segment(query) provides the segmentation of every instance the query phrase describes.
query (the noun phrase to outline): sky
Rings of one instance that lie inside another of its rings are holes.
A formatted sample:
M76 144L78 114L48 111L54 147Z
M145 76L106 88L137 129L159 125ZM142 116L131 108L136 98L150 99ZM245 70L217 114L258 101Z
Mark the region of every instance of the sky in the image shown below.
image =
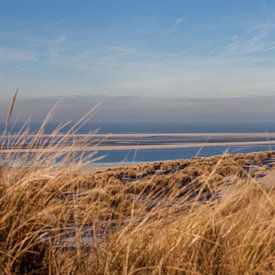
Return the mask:
M269 97L275 95L275 1L267 0L191 0L137 0L57 0L0 0L0 100L8 98L16 86L20 87L20 95L26 99L63 97L67 98L82 97L123 98L123 102L128 98L139 98L139 102L150 102L160 106L158 99L172 101L194 98L220 99Z
M154 98L107 96L90 96L69 97L61 102L56 113L51 117L50 122L67 122L68 120L77 121L93 107L99 102L104 102L95 111L90 122L95 123L100 126L103 123L114 123L118 124L125 123L161 123L165 127L170 123L182 124L197 123L224 123L228 124L251 123L267 125L265 123L275 125L274 117L275 117L275 96L259 97L217 98L160 98L157 100ZM24 121L41 122L57 102L55 97L50 97L46 98L19 98L16 104L15 113L13 116L14 121ZM6 119L7 108L8 104L4 101L0 101L0 118Z

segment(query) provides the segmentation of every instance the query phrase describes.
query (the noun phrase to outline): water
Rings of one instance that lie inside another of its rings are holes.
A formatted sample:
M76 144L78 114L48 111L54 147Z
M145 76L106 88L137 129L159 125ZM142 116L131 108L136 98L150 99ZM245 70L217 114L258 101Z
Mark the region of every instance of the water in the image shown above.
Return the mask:
M163 161L167 160L188 159L198 155L198 148L190 148L186 149L170 149L150 150L128 151L115 151L102 154L101 152L96 156L106 156L101 160L97 162L101 163L137 163L144 162ZM266 151L270 150L270 146L251 146L249 147L234 147L230 148L226 147L209 147L203 148L199 155L199 156L204 157L223 154L226 150L229 153L245 153L262 151Z
M80 133L86 133L90 131L93 131L99 128L99 133L164 133L226 133L252 133L254 132L263 133L267 131L270 132L275 132L275 123L91 123L84 126L80 131ZM49 124L47 130L47 131L51 131L52 128L56 126L56 124Z
M107 123L96 122L94 123L89 123L85 125L80 129L79 133L83 133L83 134L94 131L99 128L99 133L167 133L233 133L251 133L255 132L259 133L270 132L275 132L275 123L270 122L262 123L207 123L209 122L203 123ZM57 127L58 123L48 123L45 133L49 133ZM39 123L32 123L31 126L33 132L39 125ZM19 123L14 127L14 131L18 131L23 124ZM4 128L4 123L0 123L0 132L2 132ZM68 128L64 128L63 132L65 132L69 129Z
M99 133L254 133L275 132L275 123L91 123L86 125L78 132L83 134L92 132L99 128ZM187 149L169 149L129 151L117 151L98 153L97 156L103 156L105 157L97 162L101 163L129 163L171 160L180 159L189 159L197 155L199 150L198 148L189 148ZM229 153L244 153L269 150L274 149L269 146L251 146L247 147L205 147L200 151L199 156L209 156L223 154L227 149ZM56 128L57 124L55 123L49 123L46 128L46 133L51 133ZM35 123L31 123L31 131L35 131L40 124ZM23 125L19 124L14 127L13 132L17 132ZM4 125L0 123L0 130L3 130ZM67 132L68 128L62 131Z

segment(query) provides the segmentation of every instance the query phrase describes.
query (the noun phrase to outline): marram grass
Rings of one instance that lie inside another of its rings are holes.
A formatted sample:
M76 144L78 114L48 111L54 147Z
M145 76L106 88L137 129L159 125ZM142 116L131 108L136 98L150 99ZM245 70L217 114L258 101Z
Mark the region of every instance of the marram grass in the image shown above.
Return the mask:
M229 155L178 161L163 162L111 169L99 172L81 173L81 165L86 161L81 158L71 166L71 155L62 151L62 146L56 146L54 153L29 155L27 166L10 164L26 161L26 157L13 152L0 158L5 160L0 170L0 274L275 274L275 195L274 188L268 187L253 178L253 171L248 171L242 168L254 163L263 170L268 170L263 161L272 153L261 153ZM56 164L56 159L61 155L63 162ZM35 147L38 140L34 141L29 146ZM4 141L0 148L4 147L8 141Z

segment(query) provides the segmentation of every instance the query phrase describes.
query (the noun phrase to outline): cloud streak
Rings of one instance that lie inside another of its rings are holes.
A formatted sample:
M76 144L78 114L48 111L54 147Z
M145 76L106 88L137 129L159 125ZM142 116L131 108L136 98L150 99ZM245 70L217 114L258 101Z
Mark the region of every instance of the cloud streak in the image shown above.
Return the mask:
M68 33L64 31L40 35L29 34L28 36L16 34L13 38L19 46L15 48L0 47L0 60L15 62L36 62L31 68L28 64L18 64L17 68L24 68L24 72L17 69L18 75L9 79L5 77L6 68L0 64L0 76L3 80L3 88L9 89L18 84L31 94L35 94L37 90L50 96L56 94L63 95L84 94L134 95L138 94L142 97L147 98L151 96L160 97L210 97L253 96L260 93L270 95L274 93L275 82L274 78L275 66L273 49L275 49L274 36L274 24L270 22L256 25L232 37L232 32L223 38L211 39L198 36L193 32L188 34L188 23L186 19L184 31L178 27L185 21L183 17L173 18L166 25L170 25L173 30L168 38L161 34L160 28L155 28L158 21L148 23L146 18L136 19L130 30L125 26L115 28L111 25L101 30L83 30L81 34L82 40L78 40L78 33ZM12 83L13 79L19 79L23 83Z
M35 51L31 50L21 50L17 49L7 48L0 47L0 60L16 62L30 61L35 62L39 60L39 53Z
M275 43L273 39L269 39L269 38L273 33L275 26L275 24L272 24L268 22L266 22L266 23L258 25L254 27L247 30L245 34L241 35L235 35L232 37L230 45L227 48L228 52L240 54L251 54L259 52L264 52L269 51L274 49L275 45Z
M175 27L177 27L183 22L184 18L185 17L180 17L178 18L177 18L175 23L174 26Z

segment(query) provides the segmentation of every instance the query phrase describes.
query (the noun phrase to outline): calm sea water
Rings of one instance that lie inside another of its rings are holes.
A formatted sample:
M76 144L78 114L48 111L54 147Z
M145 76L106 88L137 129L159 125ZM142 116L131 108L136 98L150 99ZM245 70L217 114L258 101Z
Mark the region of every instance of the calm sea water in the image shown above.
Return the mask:
M275 123L92 123L84 125L78 133L88 133L99 129L99 133L209 133L250 133L257 132L261 133L268 132L275 132ZM98 153L98 157L104 155L104 158L97 162L104 163L137 162L158 161L180 159L189 159L198 154L198 148L190 148L186 149L163 149L159 150L121 151ZM241 153L261 151L273 149L271 146L252 146L250 147L210 147L204 148L200 151L199 156L208 156L222 154L227 150L231 153ZM46 128L46 132L49 133L53 131L57 125L56 123L49 123ZM31 131L35 131L39 124L33 122L31 126ZM17 132L22 126L21 124L17 124L12 131ZM0 124L0 131L3 131L3 124ZM64 128L64 132L68 131Z

